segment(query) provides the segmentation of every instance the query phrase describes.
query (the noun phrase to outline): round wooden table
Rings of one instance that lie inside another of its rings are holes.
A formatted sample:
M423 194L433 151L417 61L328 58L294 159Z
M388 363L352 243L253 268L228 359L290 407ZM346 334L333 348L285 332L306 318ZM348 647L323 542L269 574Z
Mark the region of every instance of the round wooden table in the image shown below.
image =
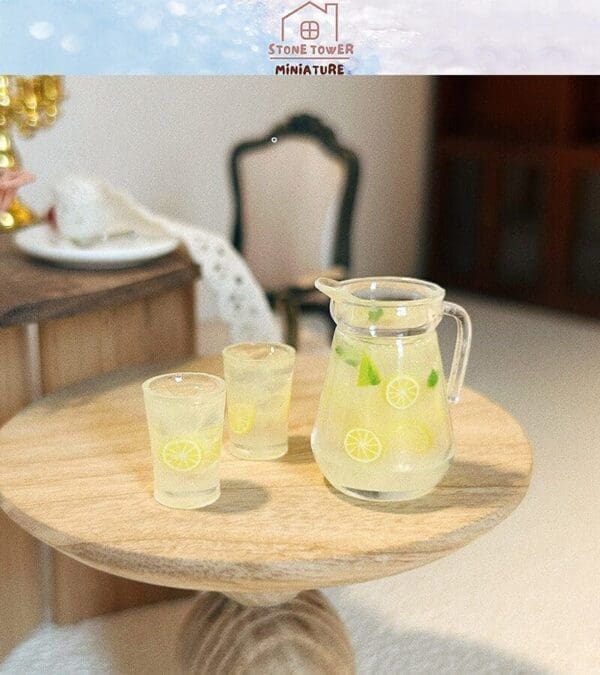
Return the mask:
M152 473L140 382L152 372L147 369L97 379L44 398L17 415L0 432L0 505L14 521L45 543L90 566L125 577L168 586L203 591L182 630L180 652L189 673L353 673L353 654L340 619L316 588L358 582L398 573L446 556L496 525L518 505L528 488L531 468L531 448L519 424L502 408L467 388L452 412L458 450L453 465L439 486L428 496L411 502L386 504L358 501L340 494L326 483L312 457L309 439L327 362L321 357L297 355L290 423L290 449L287 457L271 462L247 462L224 453L222 468L222 496L215 504L198 511L177 511L160 506L152 497ZM178 364L171 369L223 373L220 357Z

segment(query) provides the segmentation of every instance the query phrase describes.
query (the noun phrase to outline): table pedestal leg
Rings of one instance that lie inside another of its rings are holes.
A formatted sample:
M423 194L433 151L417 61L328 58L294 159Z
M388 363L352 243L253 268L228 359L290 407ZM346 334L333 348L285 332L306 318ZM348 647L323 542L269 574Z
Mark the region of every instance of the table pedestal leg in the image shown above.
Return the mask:
M198 599L184 623L180 640L180 654L185 673L220 675L250 675L256 673L263 675L350 675L355 672L353 651L346 631L339 617L321 592L315 590L302 592L297 595L270 593L224 595L216 592L199 593Z

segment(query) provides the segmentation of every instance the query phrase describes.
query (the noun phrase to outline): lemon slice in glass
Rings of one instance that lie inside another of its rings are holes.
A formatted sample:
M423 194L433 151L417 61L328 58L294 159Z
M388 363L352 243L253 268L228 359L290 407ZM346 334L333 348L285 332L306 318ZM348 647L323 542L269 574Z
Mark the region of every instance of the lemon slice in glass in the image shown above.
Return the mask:
M380 457L382 450L382 445L380 440L375 433L370 430L362 428L354 428L347 432L344 442L344 448L347 454L353 459L359 462L368 463L373 461Z
M403 451L407 452L411 452L422 455L427 453L433 448L434 440L433 434L429 426L417 420L412 419L408 419L401 422L395 431L395 436L394 441L396 446Z
M197 441L201 449L201 459L202 463L207 465L215 461L219 458L222 444L222 429L219 425L214 427L208 427L201 429L198 433Z
M227 410L229 426L232 432L237 435L244 435L250 432L254 428L256 417L256 409L254 405L249 403L239 403L235 404L229 405Z
M417 400L419 393L419 385L415 379L406 375L399 375L394 378L387 384L386 391L386 400L391 406L397 409L406 409L413 405Z
M200 446L195 441L185 438L178 438L170 441L165 444L160 451L160 456L163 463L172 470L180 472L185 472L190 471L198 467L202 460L202 452Z

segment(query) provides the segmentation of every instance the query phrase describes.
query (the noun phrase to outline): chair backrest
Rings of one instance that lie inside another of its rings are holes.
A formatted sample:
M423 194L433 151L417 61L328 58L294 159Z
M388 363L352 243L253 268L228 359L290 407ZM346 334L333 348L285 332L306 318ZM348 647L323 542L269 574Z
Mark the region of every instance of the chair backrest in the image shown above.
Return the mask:
M270 290L285 287L300 277L334 265L350 267L350 243L352 218L359 175L359 162L355 153L339 144L333 131L312 115L296 115L273 129L263 137L243 142L234 147L231 156L231 173L235 204L233 242L265 289Z

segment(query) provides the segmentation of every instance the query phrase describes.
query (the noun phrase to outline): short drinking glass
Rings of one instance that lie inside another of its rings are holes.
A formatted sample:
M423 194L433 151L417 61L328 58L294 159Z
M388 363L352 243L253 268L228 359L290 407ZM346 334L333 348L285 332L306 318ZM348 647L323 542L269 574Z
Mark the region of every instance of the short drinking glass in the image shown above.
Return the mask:
M225 393L224 381L219 377L202 373L183 372L161 375L147 380L142 384L153 460L154 482L154 497L160 503L171 508L190 509L202 507L214 502L220 496L219 463L221 452L224 419Z
M271 460L282 456L288 451L288 422L295 351L292 347L278 343L242 343L229 346L223 352L224 368L227 391L227 413L230 436L230 451L239 458L257 460Z

